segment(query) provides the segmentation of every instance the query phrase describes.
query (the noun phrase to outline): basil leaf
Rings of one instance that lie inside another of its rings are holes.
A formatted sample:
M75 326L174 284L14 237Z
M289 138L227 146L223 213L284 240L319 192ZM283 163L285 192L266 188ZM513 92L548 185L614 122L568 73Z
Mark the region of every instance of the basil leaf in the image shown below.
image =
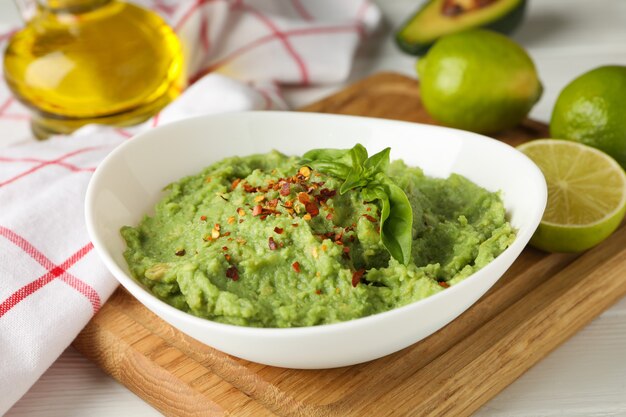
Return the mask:
M385 186L388 198L384 200L381 215L381 238L382 242L393 258L406 265L411 258L412 234L413 215L410 203L404 191L397 185L389 181Z
M316 149L309 151L303 155L301 162L319 171L342 179L346 179L352 170L357 170L352 176L360 175L360 168L362 171L362 164L367 158L367 151L362 145L358 144L350 149Z
M365 147L358 143L349 151L352 157L352 168L362 168L364 163L368 158L368 153Z
M341 195L345 194L349 190L360 187L363 187L367 185L367 179L363 177L362 172L364 168L360 167L353 168L349 173L341 187L339 191Z
M305 160L307 159L301 161L302 164L307 165L316 170L323 173L343 179L348 177L351 170L350 166L340 163L334 161L324 160Z
M388 167L390 162L390 148L388 147L376 154L370 157L364 162L363 166L365 173L368 177L372 177L378 173L386 173Z
M307 152L303 155L302 159L311 161L318 160L326 160L331 161L342 162L343 157L349 153L351 149L314 149Z
M381 214L380 218L381 226L381 241L391 256L403 264L407 264L411 258L412 234L413 212L409 201L403 190L388 178L383 182L370 183L362 191L362 196L367 201L381 200Z

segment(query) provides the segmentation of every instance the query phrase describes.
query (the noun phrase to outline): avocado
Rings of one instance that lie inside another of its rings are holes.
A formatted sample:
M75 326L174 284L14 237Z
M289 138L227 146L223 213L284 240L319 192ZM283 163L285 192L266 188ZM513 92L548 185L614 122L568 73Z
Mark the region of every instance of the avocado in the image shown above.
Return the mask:
M403 51L415 55L423 55L437 39L445 35L476 27L483 27L507 34L511 32L519 25L523 18L526 6L526 0L430 0L415 13L396 33L395 39L398 45Z

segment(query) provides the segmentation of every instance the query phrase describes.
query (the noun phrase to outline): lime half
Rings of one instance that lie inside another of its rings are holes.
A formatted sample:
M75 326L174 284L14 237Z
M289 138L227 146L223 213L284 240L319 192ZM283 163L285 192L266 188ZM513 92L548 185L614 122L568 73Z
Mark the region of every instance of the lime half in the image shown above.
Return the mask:
M528 142L517 148L534 161L544 174L548 187L548 199L547 206L540 225L530 241L531 245L550 252L579 252L591 248L605 239L620 225L626 211L626 175L620 165L612 158L603 152L591 147L576 142L552 139L542 139Z

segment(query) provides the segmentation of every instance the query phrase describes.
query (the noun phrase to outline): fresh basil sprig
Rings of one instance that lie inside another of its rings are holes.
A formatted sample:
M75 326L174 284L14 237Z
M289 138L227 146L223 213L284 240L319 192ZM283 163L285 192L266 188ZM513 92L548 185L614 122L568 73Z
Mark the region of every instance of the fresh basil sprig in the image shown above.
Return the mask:
M364 199L368 201L380 200L381 204L380 231L381 241L392 257L404 264L408 263L411 257L412 229L413 215L411 206L405 192L390 179L386 173L390 160L390 147L368 158L368 152L361 144L357 144L351 149L314 149L304 154L302 163L318 171L345 180L338 191L342 194L353 189L360 188Z

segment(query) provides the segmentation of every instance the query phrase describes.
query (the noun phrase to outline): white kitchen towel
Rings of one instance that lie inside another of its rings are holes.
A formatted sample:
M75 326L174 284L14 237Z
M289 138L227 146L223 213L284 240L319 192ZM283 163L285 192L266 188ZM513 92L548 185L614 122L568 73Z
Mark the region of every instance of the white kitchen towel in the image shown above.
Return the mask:
M178 32L187 52L191 87L158 115L141 125L126 129L88 126L68 137L59 136L45 141L35 141L30 134L28 111L12 97L4 82L0 82L0 414L6 412L29 388L63 351L108 298L116 286L116 282L101 263L90 242L84 225L83 204L86 186L98 163L113 149L136 133L175 120L200 114L253 109L286 109L285 101L281 98L280 84L304 85L340 82L348 76L354 54L361 40L378 25L381 14L368 0L199 0L191 1L141 0L140 4L158 11ZM2 49L14 30L5 27L0 33L0 45Z

